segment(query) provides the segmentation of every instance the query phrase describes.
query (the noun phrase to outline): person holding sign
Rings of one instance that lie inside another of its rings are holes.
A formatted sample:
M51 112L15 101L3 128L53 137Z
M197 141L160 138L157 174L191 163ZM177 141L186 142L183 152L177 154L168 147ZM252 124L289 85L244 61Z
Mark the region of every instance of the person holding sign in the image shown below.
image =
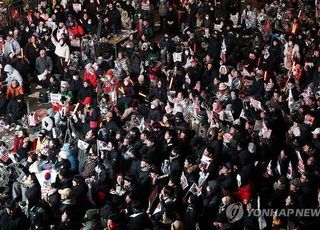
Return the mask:
M35 79L38 84L36 88L36 89L40 89L43 87L47 87L47 83L46 82L48 75L52 72L53 68L53 61L51 57L49 57L44 49L41 49L39 53L40 56L36 58L35 63L35 67L38 77L36 78Z

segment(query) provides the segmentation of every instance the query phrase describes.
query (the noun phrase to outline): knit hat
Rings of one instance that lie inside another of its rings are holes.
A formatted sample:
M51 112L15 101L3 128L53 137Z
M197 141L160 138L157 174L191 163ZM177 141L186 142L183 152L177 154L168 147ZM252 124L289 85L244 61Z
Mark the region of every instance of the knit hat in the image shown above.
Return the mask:
M69 188L64 188L66 189L62 189L58 190L58 193L61 195L65 196L66 199L69 199L73 197L73 191Z
M159 105L159 101L160 100L156 99L152 101L151 104L152 105L154 105L154 107L158 107Z
M225 83L221 82L219 85L219 90L223 90L227 89L227 85L226 87Z
M112 112L108 112L106 115L106 117L113 118L113 116Z
M83 102L84 105L87 105L91 103L91 97L86 97Z
M67 160L68 158L68 154L70 154L66 151L60 151L58 155L59 155L60 158Z
M106 74L112 76L113 74L113 73L112 69L109 69Z
M90 209L86 211L84 218L85 221L90 221L97 217L98 217L99 211L99 209Z
M62 148L59 150L62 151L70 152L71 147L70 143L66 143L64 144L63 144Z
M312 134L317 135L315 134L320 134L320 128L316 128L315 130L311 132Z

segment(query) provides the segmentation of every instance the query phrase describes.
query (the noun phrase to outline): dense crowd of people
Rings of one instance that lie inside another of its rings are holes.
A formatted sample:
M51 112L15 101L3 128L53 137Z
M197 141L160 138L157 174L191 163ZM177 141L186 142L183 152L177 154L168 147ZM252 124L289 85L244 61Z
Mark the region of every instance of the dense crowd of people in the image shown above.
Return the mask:
M12 147L0 141L0 230L45 229L139 230L146 229L172 230L245 229L318 229L320 216L280 215L280 210L299 209L319 209L320 205L320 22L320 2L312 0L297 0L253 1L254 5L234 0L69 0L43 1L34 9L25 6L26 17L17 16L15 29L2 23L0 40L1 66L0 114L4 125L2 133L13 132L15 136ZM125 32L129 32L128 38L114 49L101 50L99 45ZM40 110L31 110L27 103L35 92L39 93ZM254 209L278 209L270 216L248 215ZM227 210L234 204L243 210L240 217Z

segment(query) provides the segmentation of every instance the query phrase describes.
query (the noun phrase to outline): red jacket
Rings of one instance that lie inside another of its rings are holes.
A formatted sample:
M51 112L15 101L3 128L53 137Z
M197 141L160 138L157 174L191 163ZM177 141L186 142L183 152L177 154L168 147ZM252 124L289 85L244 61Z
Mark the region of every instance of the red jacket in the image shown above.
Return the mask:
M74 37L80 36L84 35L84 31L82 27L78 25L77 25L73 26L74 27L68 29L68 33Z
M245 200L249 201L252 197L253 189L254 189L253 185L249 183L249 184L239 187L237 191L235 193L236 197L240 200L242 201Z
M92 88L96 88L97 86L96 72L95 70L93 74L88 73L90 72L85 71L84 76L84 81L87 81L85 80L89 81L89 82L92 87Z

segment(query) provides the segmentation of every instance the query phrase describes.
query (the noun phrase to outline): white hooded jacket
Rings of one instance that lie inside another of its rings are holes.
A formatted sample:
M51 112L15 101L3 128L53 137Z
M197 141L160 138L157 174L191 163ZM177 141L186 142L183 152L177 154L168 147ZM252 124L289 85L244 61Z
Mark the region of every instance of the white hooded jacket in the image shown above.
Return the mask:
M8 64L6 64L4 68L4 72L8 73L7 74L7 76L6 81L8 86L10 86L13 80L17 80L22 87L23 83L23 79L18 71L10 65Z

